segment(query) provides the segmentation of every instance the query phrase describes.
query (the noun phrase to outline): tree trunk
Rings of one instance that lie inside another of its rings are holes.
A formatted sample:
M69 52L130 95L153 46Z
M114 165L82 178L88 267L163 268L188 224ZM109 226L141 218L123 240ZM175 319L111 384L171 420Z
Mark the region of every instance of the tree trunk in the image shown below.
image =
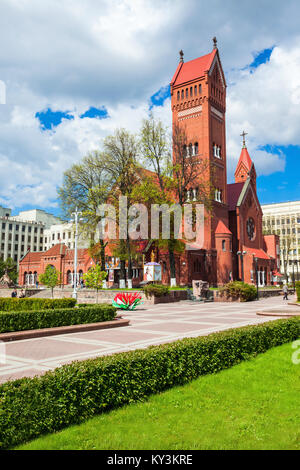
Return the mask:
M101 264L101 270L104 271L106 270L105 261L105 245L103 240L101 238L100 240L100 248Z
M170 269L170 273L171 283L170 281L171 287L176 285L176 273L175 258L173 248L172 246L169 246L169 259Z

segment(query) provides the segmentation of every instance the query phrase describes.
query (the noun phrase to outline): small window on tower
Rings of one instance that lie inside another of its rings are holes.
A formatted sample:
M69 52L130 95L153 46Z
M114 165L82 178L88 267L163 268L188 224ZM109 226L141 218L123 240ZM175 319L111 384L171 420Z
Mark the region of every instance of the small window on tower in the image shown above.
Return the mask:
M222 240L222 251L226 251L226 244L225 240Z

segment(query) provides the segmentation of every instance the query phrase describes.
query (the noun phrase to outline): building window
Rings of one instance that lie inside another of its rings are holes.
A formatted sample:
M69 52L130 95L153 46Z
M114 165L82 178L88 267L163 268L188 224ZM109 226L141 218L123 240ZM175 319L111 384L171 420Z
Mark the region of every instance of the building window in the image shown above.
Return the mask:
M199 94L203 93L202 92L202 86L203 85L199 84Z
M197 96L197 85L195 85L194 88L194 95Z
M184 91L182 88L181 94L181 98L184 99Z
M218 189L215 189L215 201L220 202L222 202L222 191Z
M224 240L222 240L222 251L226 251L226 241Z
M186 98L188 98L188 88L186 88Z
M197 141L194 145L195 153L196 156L198 153L198 143Z
M180 93L178 90L177 95L177 101L181 100L180 99Z

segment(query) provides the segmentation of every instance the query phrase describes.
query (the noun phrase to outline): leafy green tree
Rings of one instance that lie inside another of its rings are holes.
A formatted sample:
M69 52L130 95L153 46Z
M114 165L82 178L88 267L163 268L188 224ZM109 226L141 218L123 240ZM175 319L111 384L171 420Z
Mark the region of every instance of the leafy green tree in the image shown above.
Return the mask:
M102 287L103 282L106 278L107 276L107 272L101 270L101 266L97 265L91 267L88 272L83 275L83 278L87 287L89 288L96 289L97 294L97 298L96 300L98 304L98 292Z
M102 152L94 151L83 158L81 162L74 165L64 173L62 186L58 190L58 195L64 216L69 218L76 208L82 213L83 222L79 225L81 234L85 237L89 237L92 250L92 256L95 256L95 262L100 263L103 271L105 268L105 243L99 235L99 231L97 229L100 218L98 215L98 207L107 201L110 189L113 182L105 164L105 157ZM95 245L98 245L94 250Z
M52 299L53 297L53 291L56 286L60 283L60 272L56 270L55 266L49 265L46 268L44 273L39 276L39 282L44 285L51 289Z
M138 174L140 167L138 163L139 145L136 137L124 129L117 129L113 135L106 138L103 145L104 163L105 168L110 177L112 184L112 188L109 195L109 202L114 205L116 212L117 220L120 220L119 207L119 196L127 196L127 207L131 205L132 201L131 194L133 189L139 178ZM127 231L127 238L114 241L117 246L116 250L120 253L120 279L125 281L126 275L126 260L128 260L128 280L132 279L132 245Z

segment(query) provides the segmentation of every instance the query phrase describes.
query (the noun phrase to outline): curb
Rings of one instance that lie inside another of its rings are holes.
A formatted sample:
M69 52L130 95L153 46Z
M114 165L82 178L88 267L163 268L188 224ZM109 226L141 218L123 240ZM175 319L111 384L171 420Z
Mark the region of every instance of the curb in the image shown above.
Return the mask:
M84 324L67 326L48 328L14 332L0 333L0 341L7 342L28 339L64 334L96 330L112 328L128 326L130 322L129 320L118 318L110 321L95 323Z
M284 317L282 318L291 317L295 317L300 316L300 312L295 312L297 311L291 312L280 312L263 311L259 312L256 312L256 315L265 316Z

